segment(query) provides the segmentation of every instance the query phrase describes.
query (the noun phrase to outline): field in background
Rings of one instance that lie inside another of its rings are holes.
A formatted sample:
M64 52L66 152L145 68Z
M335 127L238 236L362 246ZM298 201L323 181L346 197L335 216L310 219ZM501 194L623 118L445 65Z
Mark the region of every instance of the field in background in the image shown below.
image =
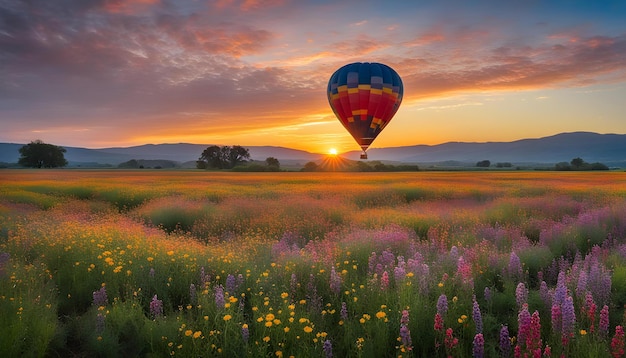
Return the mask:
M304 173L219 173L194 171L0 170L0 355L7 356L331 356L341 357L424 356L513 356L516 349L522 354L549 353L555 357L621 356L626 291L626 173L531 172Z

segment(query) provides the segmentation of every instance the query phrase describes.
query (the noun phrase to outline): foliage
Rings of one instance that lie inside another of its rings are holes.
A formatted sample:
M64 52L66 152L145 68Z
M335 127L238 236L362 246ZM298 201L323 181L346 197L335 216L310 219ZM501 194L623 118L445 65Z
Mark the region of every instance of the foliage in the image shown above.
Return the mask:
M17 164L27 167L38 168L53 168L66 166L68 163L64 156L66 149L55 145L45 143L39 139L23 146L19 149L20 157Z
M490 167L491 163L489 160L483 160L476 163L476 167L481 167L486 168Z
M602 163L597 162L593 163L588 163L579 157L578 157L571 160L570 163L564 162L560 162L555 165L555 170L560 171L565 171L574 170L578 171L601 170L609 170L609 167Z
M236 145L232 147L228 146L224 146L220 147L216 145L205 148L197 162L197 168L202 169L210 168L221 169L230 169L243 162L250 159L249 149Z
M245 173L185 171L4 171L0 185L0 238L0 356L298 356L387 357L501 356L526 355L581 357L608 357L622 349L626 284L626 197L624 176L617 172L556 174L548 172L396 173Z

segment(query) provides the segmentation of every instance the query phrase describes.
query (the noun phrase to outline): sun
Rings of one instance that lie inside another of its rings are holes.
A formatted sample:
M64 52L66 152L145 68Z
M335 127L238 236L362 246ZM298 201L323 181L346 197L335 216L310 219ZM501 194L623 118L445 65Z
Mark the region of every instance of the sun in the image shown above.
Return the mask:
M331 148L330 150L329 148L328 154L332 155L334 156L338 154L337 150L335 148Z

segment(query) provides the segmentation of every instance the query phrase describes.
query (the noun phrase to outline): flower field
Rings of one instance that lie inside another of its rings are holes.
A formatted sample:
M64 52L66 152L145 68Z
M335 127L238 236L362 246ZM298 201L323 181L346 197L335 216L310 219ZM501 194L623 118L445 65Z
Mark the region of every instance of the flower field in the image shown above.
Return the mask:
M626 172L428 172L404 173L221 173L197 171L53 170L0 170L0 357L216 357L624 357L626 288Z

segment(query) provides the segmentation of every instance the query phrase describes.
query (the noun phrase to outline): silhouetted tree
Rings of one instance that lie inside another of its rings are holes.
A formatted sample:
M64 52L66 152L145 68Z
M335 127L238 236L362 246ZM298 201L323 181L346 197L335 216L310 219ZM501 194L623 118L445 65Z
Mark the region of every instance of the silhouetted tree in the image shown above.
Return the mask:
M214 145L206 148L202 153L199 159L196 163L196 167L200 169L206 168L229 169L250 159L249 150L243 147L237 145L232 147L226 146L221 147Z
M572 159L570 163L573 168L575 169L579 169L585 165L586 164L584 160L579 157Z
M492 163L488 160L483 160L476 163L476 167L489 167L491 164Z
M66 149L51 144L47 144L40 140L36 140L24 146L19 149L20 157L18 161L18 164L23 166L37 168L48 168L63 167L67 165L68 163L64 156Z
M265 161L269 172L270 171L279 171L280 169L280 164L279 160L273 157L267 157Z

